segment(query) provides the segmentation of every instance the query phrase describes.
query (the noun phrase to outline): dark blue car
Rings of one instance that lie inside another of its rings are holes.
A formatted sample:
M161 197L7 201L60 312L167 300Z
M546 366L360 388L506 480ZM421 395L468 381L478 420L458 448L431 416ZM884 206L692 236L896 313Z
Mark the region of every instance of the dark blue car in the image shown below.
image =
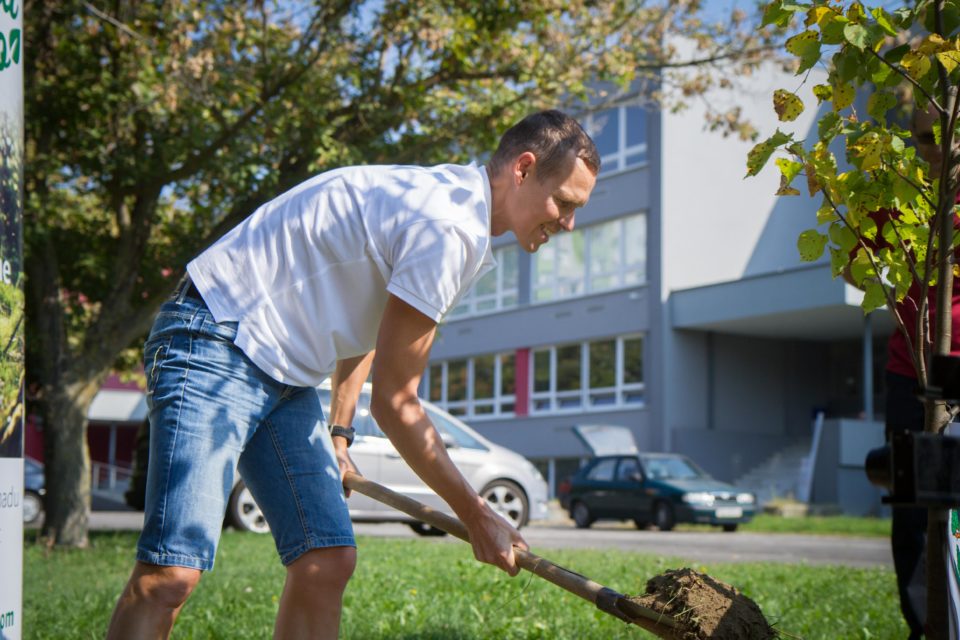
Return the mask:
M603 519L632 520L639 529L653 524L663 531L671 530L676 523L700 523L720 526L726 531L735 531L739 525L750 521L756 512L756 498L752 493L738 490L729 484L715 480L685 456L674 454L643 454L603 456L593 459L570 479L569 488L563 500L578 528L589 528L593 522Z

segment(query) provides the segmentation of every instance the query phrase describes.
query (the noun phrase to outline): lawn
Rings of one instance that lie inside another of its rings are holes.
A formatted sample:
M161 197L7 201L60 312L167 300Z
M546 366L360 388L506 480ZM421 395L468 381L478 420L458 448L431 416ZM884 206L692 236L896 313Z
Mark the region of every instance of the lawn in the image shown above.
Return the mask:
M475 562L466 544L429 541L360 538L360 563L346 595L341 637L354 639L461 640L559 638L639 638L654 637L597 611L593 606L525 572L512 579L492 568ZM906 630L899 618L894 577L890 570L752 563L696 566L716 578L733 584L757 601L768 618L790 638L821 639L906 637ZM24 603L24 639L102 638L116 597L125 582L132 560L135 533L91 534L91 550L51 552L28 542L25 552ZM214 571L205 577L180 616L173 638L269 638L284 575L269 537L225 531ZM618 551L545 551L546 557L625 594L642 593L646 578L684 563L672 559Z
M859 517L838 515L832 516L814 516L788 517L766 514L759 514L750 522L739 527L740 531L756 533L783 533L877 537L891 537L891 518ZM708 525L678 525L677 530L711 530Z

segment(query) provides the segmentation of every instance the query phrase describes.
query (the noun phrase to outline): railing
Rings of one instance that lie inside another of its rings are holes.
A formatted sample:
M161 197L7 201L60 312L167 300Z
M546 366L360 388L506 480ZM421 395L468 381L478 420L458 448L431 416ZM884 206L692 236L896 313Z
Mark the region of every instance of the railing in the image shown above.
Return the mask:
M91 469L91 490L113 493L123 493L128 486L132 475L132 469L127 467L98 462L92 462Z

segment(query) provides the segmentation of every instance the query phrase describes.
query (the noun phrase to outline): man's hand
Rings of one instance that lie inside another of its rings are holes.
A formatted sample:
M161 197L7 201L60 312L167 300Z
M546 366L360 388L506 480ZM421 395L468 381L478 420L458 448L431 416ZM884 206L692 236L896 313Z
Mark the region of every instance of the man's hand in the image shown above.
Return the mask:
M339 468L341 483L345 475L348 471L361 475L349 455L347 443L345 438L336 435L333 439L335 452ZM351 490L344 486L344 491L345 497L349 498L351 494Z
M464 523L468 530L475 557L479 561L491 564L505 571L512 576L516 576L520 570L514 551L514 547L527 551L529 547L517 529L483 503L472 517L465 519Z

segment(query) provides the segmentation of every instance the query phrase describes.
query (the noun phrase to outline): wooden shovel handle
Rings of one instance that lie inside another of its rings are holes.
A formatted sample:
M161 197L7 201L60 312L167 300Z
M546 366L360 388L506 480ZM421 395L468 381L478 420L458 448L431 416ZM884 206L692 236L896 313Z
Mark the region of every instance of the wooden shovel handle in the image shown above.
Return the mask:
M592 603L627 622L632 622L663 637L669 637L663 633L674 626L673 621L652 610L643 609L625 599L623 595L533 553L515 547L514 551L519 566L567 591ZM469 534L464 524L457 519L429 507L352 472L347 472L343 483L345 487L392 507L434 527L438 528L469 543ZM614 604L621 599L632 605L629 615L617 610ZM638 615L647 620L636 620Z

